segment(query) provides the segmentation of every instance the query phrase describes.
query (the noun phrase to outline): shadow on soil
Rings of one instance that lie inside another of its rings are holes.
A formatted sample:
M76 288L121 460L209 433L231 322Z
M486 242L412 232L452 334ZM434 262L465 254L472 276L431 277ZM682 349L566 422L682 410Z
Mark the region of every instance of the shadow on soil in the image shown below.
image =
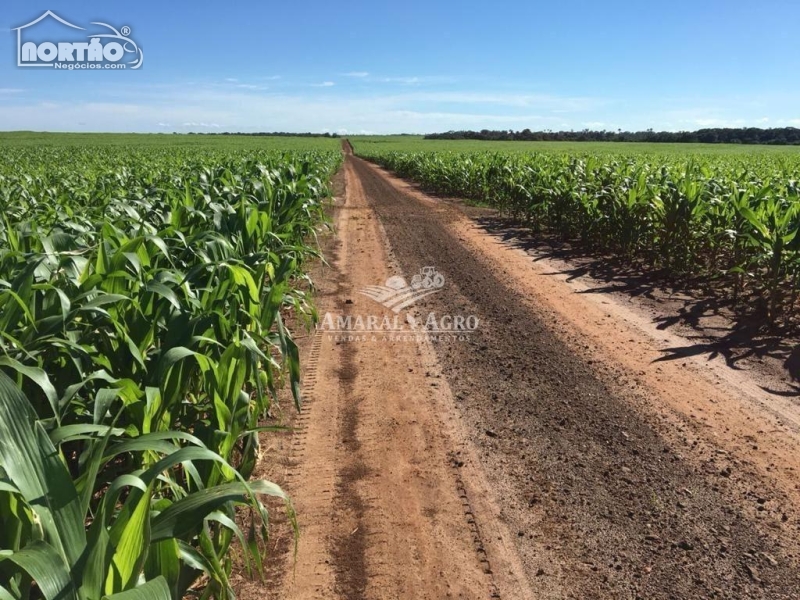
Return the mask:
M720 298L705 282L693 281L676 282L663 270L647 271L644 264L634 264L612 257L602 256L549 235L534 235L524 225L488 212L484 209L467 207L467 212L478 226L506 244L531 254L534 261L553 259L564 261L569 267L555 274L566 275L568 282L586 276L597 282L591 289L580 293L617 294L639 299L643 305L655 310L653 321L661 331L681 325L681 335L691 342L687 345L665 349L664 354L658 361L676 360L705 354L709 359L722 356L730 368L738 369L741 361L749 359L759 362L770 361L781 365L784 375L790 379L789 390L762 389L772 394L790 397L800 397L800 349L796 325L792 331L770 328L759 303L744 301L735 306L730 299Z

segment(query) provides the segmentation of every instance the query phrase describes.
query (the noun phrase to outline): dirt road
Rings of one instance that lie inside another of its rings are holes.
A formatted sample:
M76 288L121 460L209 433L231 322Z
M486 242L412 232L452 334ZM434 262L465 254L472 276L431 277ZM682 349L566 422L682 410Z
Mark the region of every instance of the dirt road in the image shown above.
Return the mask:
M285 472L273 474L295 497L302 530L296 564L285 550L279 590L244 585L243 597L321 598L800 598L798 528L798 409L791 400L771 398L746 375L698 358L660 363L664 346L674 342L640 315L602 294L584 294L543 260L539 262L478 226L459 206L430 198L360 159L348 155L345 167L346 190L336 211L337 236L329 251L329 268L319 274L319 309L328 326L305 344L307 406L296 434L271 446L272 458L284 456ZM422 297L397 313L374 299L408 282L426 266L443 277ZM405 336L433 313L437 323L478 323L477 329L463 335ZM390 325L390 334L352 331L369 317ZM372 297L359 293L388 283Z

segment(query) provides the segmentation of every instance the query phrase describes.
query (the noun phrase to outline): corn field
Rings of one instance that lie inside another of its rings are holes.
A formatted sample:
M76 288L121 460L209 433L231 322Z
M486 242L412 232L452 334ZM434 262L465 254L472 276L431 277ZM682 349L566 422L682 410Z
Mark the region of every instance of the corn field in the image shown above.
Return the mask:
M291 505L282 490L268 481L252 480L263 419L285 384L299 404L299 352L285 323L314 319L304 268L317 251L314 236L322 221L328 180L342 159L336 149L283 152L240 148L230 151L184 147L5 147L0 150L0 379L0 600L101 600L179 600L195 585L199 598L230 598L231 545L238 542L253 573L262 568L259 544L267 538L268 513L260 498L265 494L282 498L291 517ZM249 514L250 527L238 527L236 510Z
M800 266L800 187L800 154L722 155L633 155L557 153L421 151L419 142L409 151L367 141L355 144L356 153L438 193L466 198L498 208L502 213L525 224L534 233L545 232L569 241L577 241L594 252L620 257L677 278L700 278L720 289L734 302L755 299L771 323L794 317Z

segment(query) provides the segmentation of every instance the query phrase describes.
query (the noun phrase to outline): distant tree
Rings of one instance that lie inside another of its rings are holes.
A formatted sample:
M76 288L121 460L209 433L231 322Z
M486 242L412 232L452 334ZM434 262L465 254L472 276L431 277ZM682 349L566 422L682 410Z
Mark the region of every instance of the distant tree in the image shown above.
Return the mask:
M465 130L428 134L424 139L475 140L555 141L607 141L630 142L679 143L730 143L745 144L800 145L800 129L791 127L766 129L752 128L706 128L691 132L687 131L672 132L648 130L630 132L619 129L614 131L584 129L580 131L532 131L527 128L518 132L511 130L487 130L473 131ZM287 135L285 134L268 134L272 135Z

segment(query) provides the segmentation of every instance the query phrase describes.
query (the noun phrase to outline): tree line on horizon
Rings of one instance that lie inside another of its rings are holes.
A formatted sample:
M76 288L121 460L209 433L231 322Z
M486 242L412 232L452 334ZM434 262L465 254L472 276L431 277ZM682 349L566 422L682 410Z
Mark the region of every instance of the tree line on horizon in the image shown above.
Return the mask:
M581 142L585 141L620 142L687 143L714 143L780 145L800 145L800 129L792 127L761 129L763 128L707 128L694 131L680 131L676 132L647 130L634 132L618 130L614 131L585 129L580 131L533 131L526 129L520 131L506 130L488 130L474 131L466 130L427 134L423 139L442 140L526 141L562 141Z
M324 132L325 133L304 132L300 133L284 132L226 132L188 132L189 135L196 135L249 136L289 137L314 137L337 138L341 137L338 133ZM178 132L173 132L174 134L178 134Z

